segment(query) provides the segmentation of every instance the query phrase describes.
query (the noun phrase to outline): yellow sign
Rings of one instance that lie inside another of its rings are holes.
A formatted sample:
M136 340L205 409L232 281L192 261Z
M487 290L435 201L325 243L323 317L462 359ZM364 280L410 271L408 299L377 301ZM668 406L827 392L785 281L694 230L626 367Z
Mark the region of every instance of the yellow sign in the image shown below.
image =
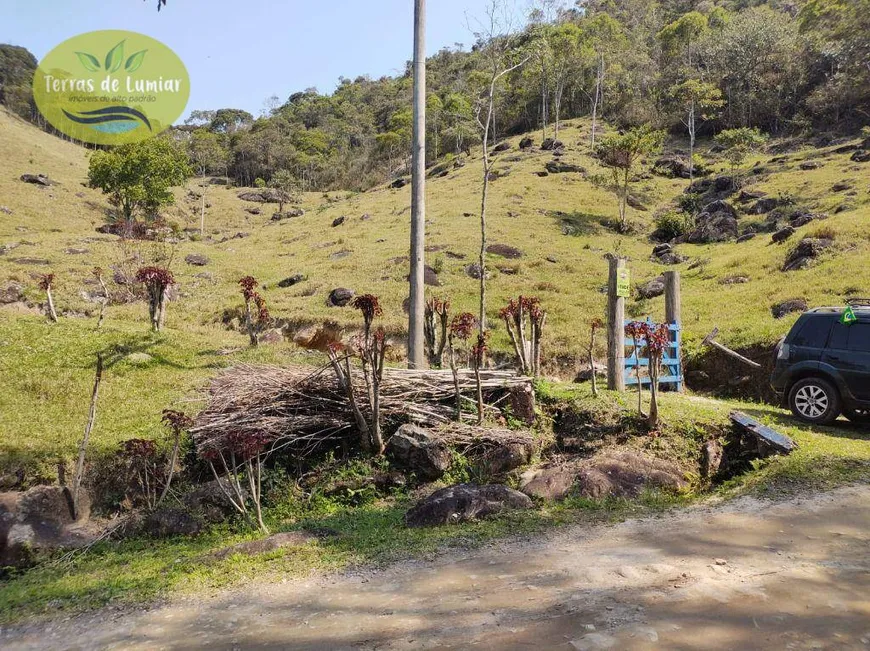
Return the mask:
M616 296L619 297L626 298L630 297L630 270L624 267L617 269L617 279Z
M58 45L42 59L34 75L34 99L42 115L59 131L80 141L104 145L119 145L143 140L155 136L172 125L184 112L190 93L189 77L183 62L171 49L154 39L139 33L117 30L102 30L76 36Z

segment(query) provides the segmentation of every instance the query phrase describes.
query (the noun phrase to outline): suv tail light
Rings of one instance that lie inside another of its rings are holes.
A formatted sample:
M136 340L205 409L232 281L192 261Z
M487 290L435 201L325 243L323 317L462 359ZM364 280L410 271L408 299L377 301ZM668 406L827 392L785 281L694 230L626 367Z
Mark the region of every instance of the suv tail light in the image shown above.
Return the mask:
M783 343L780 347L779 352L776 359L783 360L788 360L790 356L790 347L788 343Z

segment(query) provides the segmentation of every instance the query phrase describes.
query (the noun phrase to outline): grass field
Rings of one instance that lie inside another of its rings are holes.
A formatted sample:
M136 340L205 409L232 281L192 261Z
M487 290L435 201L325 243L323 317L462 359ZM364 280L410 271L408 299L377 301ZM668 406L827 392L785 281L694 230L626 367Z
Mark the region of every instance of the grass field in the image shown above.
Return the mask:
M84 187L89 151L57 139L0 111L0 207L0 286L11 280L22 284L32 307L0 306L0 432L0 470L40 463L45 474L58 457L70 454L84 426L95 353L114 350L116 362L107 372L94 442L97 449L110 449L117 441L158 432L161 409L194 399L197 387L218 368L239 361L279 362L309 357L290 343L249 351L243 334L225 329L220 316L241 304L236 280L250 273L261 281L272 315L297 326L330 320L347 327L357 327L355 311L326 306L329 290L340 286L381 295L388 329L400 336L406 324L401 305L406 293L409 189L305 195L305 216L276 223L269 220L275 206L242 202L236 188L207 187L206 238L184 239L171 248L180 295L169 307L166 332L156 337L148 333L143 302L109 306L103 328L96 331L97 306L86 297L96 289L90 272L95 265L108 269L132 254L146 260L155 254L151 243L123 251L116 237L95 233L109 207L101 193ZM503 175L491 185L489 242L518 247L524 254L514 261L490 255L489 307L496 348L508 349L497 311L512 295L537 294L550 314L544 349L552 370L569 376L586 344L589 321L604 312L607 252L629 256L633 282L644 282L667 269L650 259L653 212L670 204L688 182L647 175L634 189L650 208L649 212L629 211L639 235L618 236L601 223L617 215L613 194L576 174L537 175L551 155L545 152L520 153L514 138L511 150L498 156L496 168ZM755 159L770 172L752 178L753 189L790 194L797 204L830 213L844 202L855 207L823 222L837 233L837 248L810 269L786 274L778 271L790 245L771 245L767 234L744 243L678 247L691 261L676 267L682 271L686 352L691 356L714 325L722 330L721 340L736 346L774 341L788 330L794 317L774 321L769 306L780 300L804 296L811 305L838 304L848 292L870 292L870 214L866 169L849 161L849 154L804 146L772 164L768 153ZM437 270L440 287L428 287L429 294L451 297L454 311L475 311L477 283L465 273L478 248L479 157L472 156L466 166L428 184L428 262ZM565 127L566 161L583 165L591 174L602 173L585 145L586 124L580 120ZM192 180L165 214L183 229L199 226L199 201L188 199L188 191L201 192L200 181ZM56 304L64 315L58 325L47 324L39 309L38 275L50 271L57 275ZM630 302L629 314L663 315L663 299ZM45 173L59 184L46 189L17 180L22 173ZM277 288L278 281L299 272L309 279L289 289ZM830 191L832 184L851 178L855 197ZM194 252L211 259L206 267L189 266L183 259ZM577 235L564 235L557 212L568 214ZM821 161L822 168L804 172L797 165L808 157ZM722 278L738 274L750 278L746 284L721 285ZM153 357L144 363L123 356L137 350ZM348 217L343 226L330 226L339 215ZM262 215L251 215L244 208L262 207ZM743 216L743 224L760 218ZM228 240L240 232L250 236Z

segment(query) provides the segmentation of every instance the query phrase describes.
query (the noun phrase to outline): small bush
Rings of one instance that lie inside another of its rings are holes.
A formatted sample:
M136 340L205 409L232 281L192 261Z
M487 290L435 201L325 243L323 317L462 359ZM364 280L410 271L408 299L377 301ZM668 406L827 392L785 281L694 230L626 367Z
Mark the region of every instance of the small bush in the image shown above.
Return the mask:
M259 188L261 189L266 187L267 185L266 181L259 177L255 179L254 183L254 187Z
M689 215L695 215L699 213L703 207L704 200L702 194L689 192L678 197L677 202L680 211Z
M837 238L838 233L833 227L829 225L825 225L817 228L808 236L812 238L834 240Z
M685 213L674 211L667 211L655 217L656 233L662 240L671 240L686 234L691 231L694 226L694 219Z

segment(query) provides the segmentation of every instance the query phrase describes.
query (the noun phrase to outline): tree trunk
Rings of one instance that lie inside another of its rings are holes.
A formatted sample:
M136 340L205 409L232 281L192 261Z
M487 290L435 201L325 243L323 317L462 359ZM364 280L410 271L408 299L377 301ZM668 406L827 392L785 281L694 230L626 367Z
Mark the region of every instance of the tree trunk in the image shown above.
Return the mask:
M690 138L689 145L689 162L690 186L693 182L694 178L694 158L693 160L696 138L695 103L694 99L690 102L689 123L689 134Z
M412 200L411 213L409 329L408 362L409 368L423 368L425 363L424 328L425 293L424 283L425 217L426 95L425 22L425 0L414 0L414 102L412 164Z
M596 137L597 119L599 108L602 98L602 88L604 77L604 59L603 55L599 55L599 62L596 77L596 82L592 110L592 123L591 146L594 149L596 142Z
M48 312L48 316L52 322L56 323L58 319L53 300L52 291L49 286L46 290Z
M78 520L79 514L78 501L79 493L83 477L86 454L89 439L95 423L97 402L103 369L103 359L101 354L97 354L97 358L94 384L91 397L88 419L83 437L78 450L78 455L74 477L72 491L73 518Z

